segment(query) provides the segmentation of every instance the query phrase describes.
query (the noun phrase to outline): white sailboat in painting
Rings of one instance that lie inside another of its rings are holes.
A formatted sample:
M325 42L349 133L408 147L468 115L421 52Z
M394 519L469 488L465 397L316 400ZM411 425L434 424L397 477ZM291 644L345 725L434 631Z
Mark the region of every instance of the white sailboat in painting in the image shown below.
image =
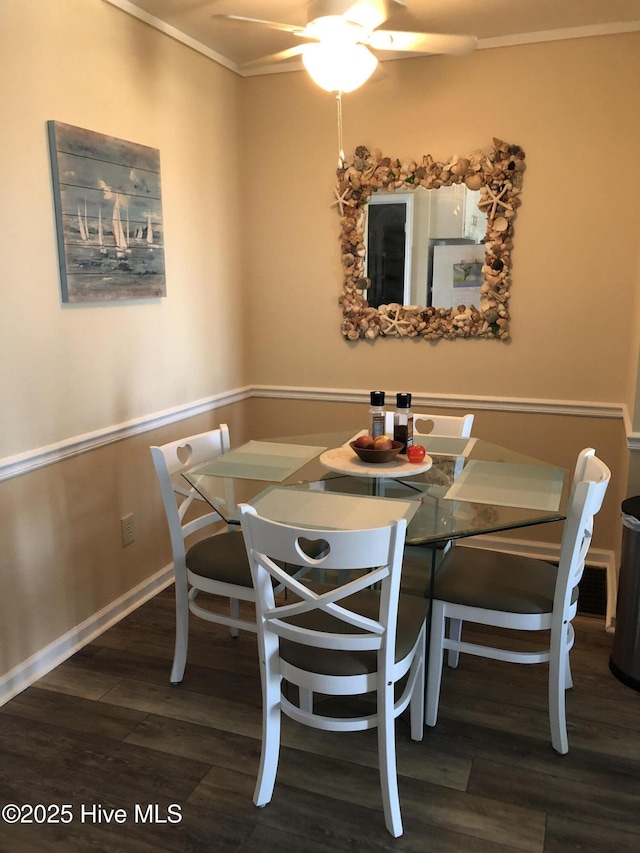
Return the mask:
M117 257L121 258L125 256L128 247L125 233L123 228L120 211L120 200L119 195L116 195L112 217L113 235L117 251Z
M153 231L151 219L151 211L148 212L146 241L147 241L148 247L151 251L153 248Z
M78 223L81 240L85 243L88 239L88 231L87 210L86 199L85 202L84 218L83 218L80 207L80 204L78 204Z
M106 254L107 250L104 244L104 234L102 218L101 208L99 208L98 225L98 241L99 249L101 254Z

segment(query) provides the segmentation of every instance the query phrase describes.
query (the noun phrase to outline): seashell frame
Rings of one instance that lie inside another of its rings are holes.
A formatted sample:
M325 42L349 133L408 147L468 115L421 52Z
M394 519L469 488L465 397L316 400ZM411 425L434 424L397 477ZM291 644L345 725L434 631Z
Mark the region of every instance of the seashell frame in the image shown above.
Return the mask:
M419 164L411 159L400 160L384 156L378 148L371 152L364 146L357 147L352 163L343 163L337 171L338 184L335 188L336 205L341 218L340 244L344 276L343 291L339 299L343 314L341 333L346 340L373 339L380 337L421 337L428 340L478 337L509 341L509 297L511 278L514 218L521 201L522 180L525 167L525 154L520 146L494 138L491 147L462 156L455 156L446 162L438 162L426 154ZM488 215L480 304L449 308L406 306L395 303L372 308L362 295L367 286L365 275L365 244L366 206L373 192L380 189L392 192L422 187L430 189L462 183L472 189L481 189L481 198L478 207Z

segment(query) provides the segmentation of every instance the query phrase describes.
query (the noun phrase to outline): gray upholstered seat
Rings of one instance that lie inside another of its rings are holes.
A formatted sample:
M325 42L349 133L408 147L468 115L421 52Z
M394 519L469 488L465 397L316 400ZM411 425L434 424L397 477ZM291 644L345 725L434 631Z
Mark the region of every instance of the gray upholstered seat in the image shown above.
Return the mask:
M226 583L252 587L251 573L242 534L239 530L208 537L194 544L186 553L186 564L189 571L199 576Z
M457 604L516 613L546 613L552 611L558 568L547 562L517 555L474 548L454 547L447 555L435 579L433 597ZM577 600L577 587L573 592Z
M373 651L362 652L342 650L329 650L280 639L280 658L298 668L325 675L345 676L377 672L377 654ZM427 614L428 602L413 595L399 595L395 658L396 662L406 658L415 644ZM287 620L294 624L316 631L339 631L343 633L357 633L357 629L335 619L323 611L315 610L303 617ZM355 595L344 599L343 605L370 619L377 619L380 608L380 592L365 590ZM319 594L331 587L313 584L312 589Z
M565 704L565 692L572 684L569 656L574 640L571 621L576 615L579 586L593 529L593 517L600 510L611 476L608 467L596 457L594 449L588 448L579 453L574 475L557 567L544 561L490 550L464 546L452 547L446 555L434 579L426 701L426 725L436 725L444 654L446 649L448 665L456 668L460 653L525 664L549 663L549 718L553 748L561 754L568 751ZM514 630L547 632L542 648L533 651L490 644L491 635L487 636L485 642L465 640L462 636L462 625L467 622Z

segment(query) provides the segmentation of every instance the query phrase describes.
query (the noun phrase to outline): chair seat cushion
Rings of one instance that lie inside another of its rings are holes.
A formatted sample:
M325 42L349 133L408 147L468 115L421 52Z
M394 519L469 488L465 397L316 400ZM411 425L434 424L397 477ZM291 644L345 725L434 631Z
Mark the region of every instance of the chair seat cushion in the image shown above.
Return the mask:
M252 583L251 573L242 532L222 532L199 541L189 548L186 555L186 563L188 570L202 577L237 585L251 587Z
M377 671L377 655L375 651L361 652L330 650L304 645L280 638L280 658L302 669L321 674L343 676L371 673ZM414 646L422 625L426 618L428 603L425 599L410 595L400 595L396 640L395 662L404 659ZM359 630L321 611L315 611L290 620L294 624L320 631L332 631L338 633L358 633ZM378 619L380 594L373 590L365 590L341 601L343 606L369 618ZM313 585L314 591L321 591L325 586Z
M503 612L535 614L552 612L557 571L557 567L549 563L531 558L482 549L454 546L446 555L436 575L434 587L434 598L452 603ZM575 588L574 599L578 596Z

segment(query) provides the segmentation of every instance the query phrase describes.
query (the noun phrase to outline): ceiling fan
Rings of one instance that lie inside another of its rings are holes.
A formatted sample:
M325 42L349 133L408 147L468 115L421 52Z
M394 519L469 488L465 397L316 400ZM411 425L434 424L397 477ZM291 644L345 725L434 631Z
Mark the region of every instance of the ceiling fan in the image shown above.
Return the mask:
M306 68L317 83L330 91L351 91L366 81L377 65L377 59L371 51L390 51L420 54L463 54L475 49L477 41L474 36L438 34L380 29L388 18L393 5L406 6L404 0L311 0L308 4L308 24L304 27L235 15L216 15L212 17L243 22L286 32L307 42L246 63L242 68L264 65L301 56ZM359 68L354 86L350 79L345 83L345 65ZM321 82L314 72L322 65L326 72L320 75L325 82ZM334 70L327 80L326 69ZM343 66L339 73L338 66Z

